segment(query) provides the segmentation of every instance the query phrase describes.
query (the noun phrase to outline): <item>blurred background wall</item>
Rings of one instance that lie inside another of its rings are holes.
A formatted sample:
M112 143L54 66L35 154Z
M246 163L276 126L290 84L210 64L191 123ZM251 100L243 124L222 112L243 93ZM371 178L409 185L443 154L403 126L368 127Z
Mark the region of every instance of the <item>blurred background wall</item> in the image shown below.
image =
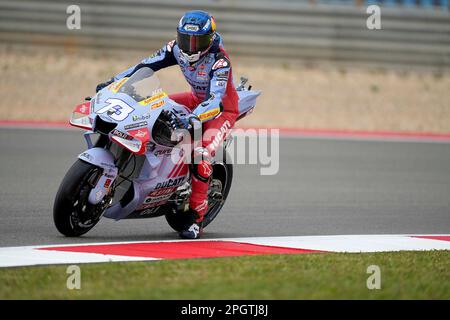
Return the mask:
M251 57L298 59L302 61L324 61L405 67L423 67L441 71L450 71L450 17L448 0L308 0L285 0L279 1L257 0L196 0L192 1L176 0L75 0L71 1L49 0L8 1L0 0L0 41L4 44L61 45L70 50L83 47L96 48L151 50L158 48L162 43L174 38L176 22L186 10L201 8L210 12L216 17L219 29L226 39L225 46L232 54ZM381 30L369 30L366 26L366 21L369 16L365 9L371 4L381 5ZM67 6L77 4L81 9L81 29L69 30L66 25Z

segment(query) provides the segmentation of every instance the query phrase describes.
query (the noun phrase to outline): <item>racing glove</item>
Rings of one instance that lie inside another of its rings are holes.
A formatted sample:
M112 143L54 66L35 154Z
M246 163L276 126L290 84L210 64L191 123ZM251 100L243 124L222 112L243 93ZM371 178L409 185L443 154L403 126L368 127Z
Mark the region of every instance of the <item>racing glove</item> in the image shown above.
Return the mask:
M166 122L173 131L181 129L187 130L190 134L191 138L195 136L194 133L197 130L201 129L201 122L195 114L191 114L187 117L182 118L177 116L172 112L165 110L164 109L161 113L166 120Z
M111 79L103 83L98 84L96 88L96 92L98 92L104 88L105 87L114 82L114 78L111 78Z

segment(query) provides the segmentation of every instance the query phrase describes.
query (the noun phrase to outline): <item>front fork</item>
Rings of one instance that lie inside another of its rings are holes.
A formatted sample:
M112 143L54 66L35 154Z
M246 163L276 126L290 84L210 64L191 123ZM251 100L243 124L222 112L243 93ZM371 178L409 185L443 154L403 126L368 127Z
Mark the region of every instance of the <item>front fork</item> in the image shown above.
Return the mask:
M121 166L117 166L114 156L111 151L106 148L110 142L108 136L101 135L95 144L93 144L90 136L93 132L86 132L84 136L88 145L88 149L80 154L78 158L95 166L103 169L101 176L93 182L93 187L89 194L88 201L90 204L95 205L101 202L108 193L118 175L118 169ZM119 157L120 160L123 157Z

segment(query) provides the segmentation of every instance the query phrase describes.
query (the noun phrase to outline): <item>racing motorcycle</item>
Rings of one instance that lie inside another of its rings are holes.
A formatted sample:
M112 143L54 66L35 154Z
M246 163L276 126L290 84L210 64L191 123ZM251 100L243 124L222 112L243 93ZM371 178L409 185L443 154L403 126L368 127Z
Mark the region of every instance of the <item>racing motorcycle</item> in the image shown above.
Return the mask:
M75 108L70 121L70 125L87 130L84 134L88 149L80 154L61 182L54 203L53 214L55 226L61 234L71 237L81 236L94 227L102 217L110 218L115 220L159 217L164 215L169 225L176 231L181 231L188 220L189 199L191 192L191 176L188 163L184 162L183 151L173 139L173 119L191 121L190 110L170 99L161 88L156 74L148 67L140 69L131 76L123 78L100 90L97 94ZM233 177L233 166L227 159L225 149L223 158L215 159L212 164L213 170L209 185L208 196L209 208L204 217L203 227L207 226L215 219L225 203L230 190ZM253 111L259 92L245 86L247 79L241 77L241 83L236 87L239 98L239 120ZM192 127L201 126L194 123ZM227 146L225 141L223 148Z

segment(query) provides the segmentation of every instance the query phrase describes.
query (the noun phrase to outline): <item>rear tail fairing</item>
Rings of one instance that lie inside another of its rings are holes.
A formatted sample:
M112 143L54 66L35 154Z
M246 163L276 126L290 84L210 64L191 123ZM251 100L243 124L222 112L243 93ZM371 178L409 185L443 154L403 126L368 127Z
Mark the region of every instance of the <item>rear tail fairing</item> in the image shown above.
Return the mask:
M238 91L239 101L239 106L238 104L239 112L239 116L241 116L248 113L255 107L257 98L261 93L260 91L248 90L244 91Z
M242 77L241 82L236 88L238 95L239 99L238 104L238 108L239 114L237 120L241 119L252 112L256 104L256 99L261 93L261 91L250 90L251 86L246 89L245 85L249 79Z

